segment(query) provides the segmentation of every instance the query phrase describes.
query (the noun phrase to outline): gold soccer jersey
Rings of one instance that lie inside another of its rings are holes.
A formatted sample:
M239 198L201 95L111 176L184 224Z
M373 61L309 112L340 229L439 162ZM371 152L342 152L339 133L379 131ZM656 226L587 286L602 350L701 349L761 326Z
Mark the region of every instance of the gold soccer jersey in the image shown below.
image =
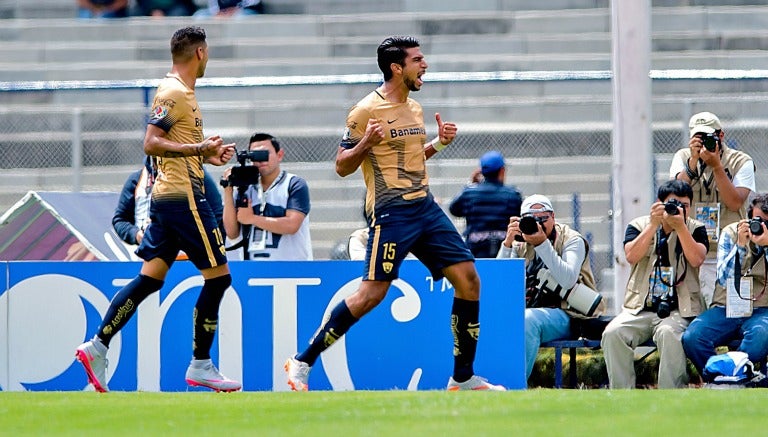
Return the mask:
M152 106L149 123L161 128L167 133L166 139L187 145L204 141L202 116L193 89L189 88L177 75L169 74L159 84ZM203 158L199 156L190 156L186 157L158 157L158 177L152 192L152 202L186 202L190 209L196 209L194 198L204 198L203 169Z
M376 211L388 206L401 205L428 195L428 184L423 147L426 141L426 133L423 121L423 113L421 105L409 97L405 103L395 103L387 101L378 91L373 91L354 106L347 117L346 130L340 146L346 148L352 148L361 140L364 135L369 119L377 119L381 124L385 132L385 137L379 144L372 147L362 164L362 170L367 190L365 206L367 215L371 215Z

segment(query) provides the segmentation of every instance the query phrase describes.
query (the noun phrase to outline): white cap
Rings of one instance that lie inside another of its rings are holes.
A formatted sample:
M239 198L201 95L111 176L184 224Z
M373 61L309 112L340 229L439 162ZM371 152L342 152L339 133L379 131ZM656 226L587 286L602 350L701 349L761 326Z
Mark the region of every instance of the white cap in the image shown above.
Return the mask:
M690 136L691 138L698 133L711 134L718 130L721 130L721 126L719 118L714 114L710 112L702 112L695 114L691 117L689 122Z
M527 214L535 212L554 212L551 201L547 197L543 195L538 194L534 194L529 196L525 198L521 206L521 216ZM532 208L532 206L537 204L541 205L543 207L536 209Z

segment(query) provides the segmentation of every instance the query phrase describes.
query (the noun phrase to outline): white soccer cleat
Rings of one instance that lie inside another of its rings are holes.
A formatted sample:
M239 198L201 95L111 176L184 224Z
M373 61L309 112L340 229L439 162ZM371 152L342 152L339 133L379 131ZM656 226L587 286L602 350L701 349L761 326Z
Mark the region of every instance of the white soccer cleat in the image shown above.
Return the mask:
M108 365L108 361L106 357L106 352L101 353L94 343L94 339L80 345L76 350L76 358L83 366L87 375L89 383L92 384L96 391L101 392L109 392L106 381L106 372Z
M468 380L460 383L455 381L451 376L449 379L447 390L449 391L472 390L506 391L506 388L500 385L495 385L490 383L484 378L474 375Z
M307 363L298 360L290 356L284 365L284 368L287 373L287 383L293 391L308 391L308 379L311 368Z
M186 374L186 382L191 386L200 386L209 388L218 392L230 392L240 390L242 386L240 382L228 378L221 374L217 368L215 367L210 359L202 360L195 360L193 359L188 368Z

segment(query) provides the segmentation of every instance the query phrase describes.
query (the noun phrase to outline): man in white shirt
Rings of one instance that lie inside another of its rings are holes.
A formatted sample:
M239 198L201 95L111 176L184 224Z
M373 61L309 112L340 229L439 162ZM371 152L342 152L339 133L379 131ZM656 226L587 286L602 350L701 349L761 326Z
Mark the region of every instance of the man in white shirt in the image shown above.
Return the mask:
M710 240L708 256L700 269L701 291L707 307L711 304L715 286L716 272L716 257L718 238L723 228L746 217L749 198L756 191L755 182L755 166L752 159L748 154L731 148L726 145L724 130L718 117L711 112L700 112L692 116L689 122L689 147L678 150L674 156L670 168L670 178L684 181L690 184L693 190L693 200L690 213L691 217L704 223Z
M277 139L267 133L255 133L249 141L249 151L266 151L266 159L250 163L258 168L257 182L243 187L247 205L236 206L233 183L239 183L231 177L232 168L226 169L221 184L224 188L224 203L223 220L227 238L228 260L313 260L308 214L310 210L309 187L304 179L280 169L280 165L285 153Z

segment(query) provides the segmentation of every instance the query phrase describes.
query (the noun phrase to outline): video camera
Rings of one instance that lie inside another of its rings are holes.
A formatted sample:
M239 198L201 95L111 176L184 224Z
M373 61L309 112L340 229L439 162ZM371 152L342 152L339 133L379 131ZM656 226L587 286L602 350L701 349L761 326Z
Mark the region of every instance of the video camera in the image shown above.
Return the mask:
M225 188L229 186L237 187L236 207L244 207L248 204L245 192L248 186L259 183L260 175L258 167L246 164L247 161L254 162L264 162L269 160L269 150L245 150L236 152L236 158L239 164L232 168L229 177L220 181L220 184Z

